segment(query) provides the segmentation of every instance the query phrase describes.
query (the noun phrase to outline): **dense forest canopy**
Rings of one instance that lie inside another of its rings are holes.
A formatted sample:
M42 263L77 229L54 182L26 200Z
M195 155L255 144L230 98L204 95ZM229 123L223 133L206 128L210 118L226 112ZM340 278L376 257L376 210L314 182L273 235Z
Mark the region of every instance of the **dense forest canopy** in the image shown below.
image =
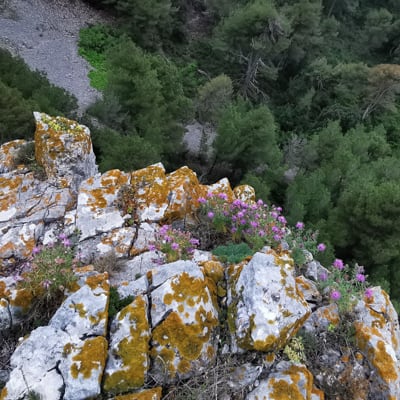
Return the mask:
M96 125L92 127L95 149L102 169L116 168L131 170L161 160L170 169L186 164L195 169L206 183L228 175L233 184L245 182L255 186L258 195L273 203L284 205L291 222L304 221L308 227L320 230L320 239L329 244L324 262L330 262L334 253L349 262L356 260L366 267L371 277L389 291L394 299L400 300L400 147L400 2L396 0L88 0L87 2L112 14L117 22L112 26L94 26L81 31L79 52L95 67L90 76L93 86L103 91L103 99L92 105L83 119L89 126L96 117ZM28 70L24 64L2 51L0 55L0 141L32 135L31 109L38 109L54 114L71 115L75 105L74 99L46 82L45 78ZM182 147L183 127L194 119L215 131L217 136L210 152L205 147L196 158Z

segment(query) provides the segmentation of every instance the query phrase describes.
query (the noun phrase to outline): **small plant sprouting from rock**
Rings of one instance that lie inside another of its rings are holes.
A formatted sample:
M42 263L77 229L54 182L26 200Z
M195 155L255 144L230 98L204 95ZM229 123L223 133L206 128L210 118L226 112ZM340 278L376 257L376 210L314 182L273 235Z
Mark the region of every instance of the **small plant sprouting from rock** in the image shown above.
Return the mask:
M46 175L43 167L38 164L35 157L35 143L32 141L30 141L21 146L18 151L14 159L14 164L19 165L23 164L25 167L33 172L36 179L43 180L46 178Z
M75 257L74 251L71 246L71 242L65 234L60 234L57 241L44 246L38 246L33 249L31 260L26 264L27 270L18 277L18 286L29 291L33 297L39 300L45 298L48 302L57 301L63 298L64 292L78 279L72 269L79 265L79 259Z
M125 307L130 304L133 300L135 296L129 296L125 298L121 299L118 292L117 288L116 288L112 286L110 288L109 303L109 307L108 312L110 322L114 316Z
M238 263L245 259L245 258L254 254L254 251L249 247L247 243L242 242L237 244L233 243L226 245L222 245L215 248L212 252L212 254L218 257L221 262L232 264L233 263Z
M284 349L284 354L288 357L290 361L297 364L304 363L305 363L306 359L305 349L302 338L301 336L294 336L287 344Z
M192 238L190 232L187 232L172 228L170 225L163 225L160 229L158 233L156 242L149 245L149 250L158 250L162 252L166 262L172 262L180 259L187 260L192 258L194 250L200 245L199 240L195 238Z

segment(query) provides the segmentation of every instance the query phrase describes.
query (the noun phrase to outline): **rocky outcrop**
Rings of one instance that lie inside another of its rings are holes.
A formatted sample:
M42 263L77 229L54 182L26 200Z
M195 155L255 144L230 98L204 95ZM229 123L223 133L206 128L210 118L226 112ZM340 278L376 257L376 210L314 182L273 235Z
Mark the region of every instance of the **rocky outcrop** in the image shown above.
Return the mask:
M308 253L302 276L284 245L273 248L267 247L237 263L223 263L206 250L192 251L190 260L178 260L167 263L155 245L162 224L195 227L205 222L198 218L199 199L215 193L229 201L240 200L251 206L255 200L254 189L245 185L232 189L226 178L208 187L199 183L195 173L185 166L168 174L160 163L131 173L114 170L98 174L87 128L72 121L35 113L37 128L35 139L36 162L43 167L45 177L39 177L27 165L17 165L17 154L26 141L16 141L3 145L0 150L0 337L5 338L26 319L35 302L35 294L20 283L34 266L34 254L61 237L67 247L72 237L83 267L74 267L75 282L62 290L65 296L60 306L46 325L34 329L21 339L10 360L9 372L0 395L1 400L23 400L35 394L44 400L80 400L101 397L123 400L159 399L180 382L203 378L206 388L212 372L234 360L214 382L220 382L213 391L222 399L228 399L240 392L243 399L282 399L286 398L314 400L327 398L396 399L400 397L399 330L397 315L386 293L380 288L370 289L369 296L359 301L351 315L343 315L318 287L319 275L327 271ZM340 338L355 332L356 348Z

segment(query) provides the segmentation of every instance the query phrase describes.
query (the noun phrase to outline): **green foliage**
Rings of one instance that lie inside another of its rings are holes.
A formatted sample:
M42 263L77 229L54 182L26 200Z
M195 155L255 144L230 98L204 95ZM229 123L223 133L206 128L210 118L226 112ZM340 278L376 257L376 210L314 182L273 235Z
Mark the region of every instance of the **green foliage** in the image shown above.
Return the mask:
M220 260L222 262L230 264L236 264L240 262L245 259L245 258L254 254L254 250L251 249L247 243L242 242L240 243L233 243L226 245L221 245L212 250L212 254L218 257Z
M225 75L221 75L209 81L199 88L198 93L197 105L198 119L202 122L210 122L216 124L223 108L227 106L232 101L233 88L231 79Z
M128 296L125 298L121 299L119 295L118 290L114 286L110 286L109 302L108 311L108 316L110 321L115 317L117 313L132 302L134 298L134 296Z
M71 116L73 111L77 108L77 103L75 98L62 89L50 84L44 76L40 73L31 71L21 58L13 57L7 50L0 49L0 144L10 140L31 137L34 131L34 123L32 115L32 111L40 111L48 113L52 115L64 115Z
M100 90L104 90L107 85L107 77L106 58L105 54L115 43L119 35L110 27L105 25L95 25L91 27L81 29L79 33L79 40L78 44L79 48L79 54L87 60L93 68L89 73L89 77L91 82L91 86Z
M116 168L127 172L142 168L160 161L160 155L155 146L136 134L122 135L111 129L105 128L97 131L94 140L94 144L100 149L99 158L99 166L101 171L105 171Z
M303 338L300 336L295 336L291 338L291 339L285 347L284 350L284 354L288 357L290 361L296 364L306 363L306 360L305 347L303 343Z
M245 173L251 170L259 170L266 171L265 175L272 177L276 176L279 172L279 168L281 159L281 152L277 144L276 127L273 116L267 106L263 105L253 107L247 101L240 100L235 103L227 106L219 120L217 130L217 135L214 145L216 162L224 162L229 163L231 170L235 172L235 175L229 177L234 181L239 181Z
M109 156L109 145L105 142L99 141L102 159L115 160L121 156L125 161L118 163L126 165L129 152L137 153L132 162L124 168L153 161L162 161L169 165L178 165L183 148L182 143L183 130L180 122L190 115L191 105L189 100L185 97L181 83L178 69L172 62L163 57L145 53L126 37L120 39L107 53L108 84L104 92L104 98L92 107L91 112L104 123L122 134L114 134L112 140L115 144ZM103 161L104 168L108 168L110 163ZM138 147L134 151L134 146L144 144Z

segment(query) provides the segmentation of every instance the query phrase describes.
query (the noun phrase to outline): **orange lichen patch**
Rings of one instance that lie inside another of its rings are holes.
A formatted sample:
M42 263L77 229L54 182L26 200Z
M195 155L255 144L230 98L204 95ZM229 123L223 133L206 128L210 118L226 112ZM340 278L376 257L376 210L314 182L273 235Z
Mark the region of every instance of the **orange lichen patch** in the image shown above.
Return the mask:
M85 317L87 312L86 311L85 307L83 303L73 303L68 306L73 309L78 312L80 317L83 318Z
M106 193L111 194L115 194L117 190L118 189L123 185L127 184L128 183L129 175L117 169L112 170L108 171L101 176L100 182L102 187L105 188Z
M130 324L130 336L126 337L118 344L118 348L114 351L115 355L120 361L122 365L118 370L106 374L104 382L104 390L109 391L124 391L143 386L149 365L148 358L150 331L147 315L147 304L142 295L138 296L133 302L122 310L117 316L120 321L128 317Z
M174 349L179 355L179 359L188 362L198 360L202 353L204 345L209 341L212 330L212 328L216 326L218 321L209 313L205 312L203 307L199 307L196 319L199 323L195 324L185 324L178 313L174 312L170 313L164 321L154 329L152 337L153 341L162 346L162 348L169 350L167 355L164 350L158 351L155 345L151 351L151 355L156 361L161 357L165 366L172 377L175 377L175 368L173 362L175 355ZM165 355L169 356L166 359Z
M190 372L191 367L191 363L188 360L184 359L178 363L178 367L177 368L178 372L185 374L186 373Z
M48 159L55 160L59 154L65 152L65 136L68 135L68 146L78 146L84 153L88 154L91 150L92 146L90 136L88 132L84 127L69 119L61 117L51 117L42 113L41 116L41 121L36 120L35 143L35 155L37 162L45 167L46 171L54 169L54 165L50 165L46 162L50 160Z
M255 192L254 188L248 185L239 185L233 189L233 192L236 198L248 203L256 202L255 201Z
M102 188L94 188L96 189L86 190L81 190L89 195L89 197L87 201L87 205L91 208L92 211L97 211L95 210L106 208L107 204L107 201L104 196L104 192Z
M109 287L108 274L109 273L105 272L103 273L99 273L95 275L90 276L86 278L86 284L94 291L97 287L101 287L104 291L109 292Z
M216 194L221 193L225 193L227 196L227 201L232 202L235 198L235 196L229 182L225 177L217 182L211 185L200 185L200 190L202 190L204 194L206 194L210 192Z
M190 307L194 307L201 302L205 303L209 301L209 296L205 288L205 281L199 278L191 277L187 272L183 272L183 273L176 277L171 281L171 288L174 293L167 293L164 297L163 302L168 305L172 304L173 300L179 303L187 303Z
M0 400L2 400L6 399L8 392L6 387L4 387L1 392L0 395Z
M313 386L311 394L313 397L311 398L315 398L317 395L319 398L319 400L324 400L325 396L324 397L324 393L323 391L319 389L314 386Z
M196 174L191 170L185 166L167 175L167 182L171 199L165 214L166 219L182 218L187 214L193 213L199 205L197 199L202 196L203 192L200 187Z
M276 357L275 353L271 352L270 352L266 354L265 359L267 363L272 363L274 362Z
M336 304L329 304L328 306L319 308L316 312L317 312L318 316L327 320L331 324L335 326L337 326L340 322L340 318L338 310Z
M7 170L11 170L14 166L14 157L16 153L23 145L27 143L26 140L18 139L6 143L0 146L0 155L3 155L2 159L0 159L1 163L1 165L7 169Z
M100 371L99 376L99 382L101 382L102 372L104 368L107 354L107 341L103 336L96 337L85 340L83 347L79 349L78 353L72 357L71 374L74 379L78 379L79 374L85 379L89 379L92 375L93 371ZM64 348L64 353L67 354L73 350L66 345ZM72 344L74 351L77 350Z
M354 324L356 331L356 339L358 347L363 351L367 358L374 366L378 374L382 379L385 382L389 383L398 379L396 360L395 355L391 356L388 352L387 346L384 341L380 337L380 333L378 329L373 327L371 328L361 323L357 322Z
M35 238L30 236L31 237L25 238L26 237L22 234L18 237L20 237L20 240L23 244L23 246L20 246L20 252L23 257L29 257L32 253L34 246L35 248L36 243Z
M10 296L10 291L7 287L5 282L4 281L0 281L0 298L8 298L9 294Z
M12 292L11 298L9 300L11 306L16 307L20 307L24 313L25 312L31 307L33 297L32 292L27 289L17 289Z
M203 262L201 266L203 271L206 276L211 278L216 284L224 278L224 268L222 265L219 261L205 261L207 262Z
M160 400L162 395L162 390L161 386L156 388L150 389L142 391L138 393L133 393L114 397L114 400Z
M9 209L11 205L15 204L17 200L17 188L21 186L22 180L22 176L13 176L8 178L0 176L0 211L5 211Z
M285 371L281 371L284 375L288 375L289 381L282 379L271 378L269 384L273 390L270 394L269 400L302 400L311 398L311 394L313 389L313 378L311 372L302 366L290 365L292 366ZM304 392L302 393L301 387L299 384L299 380L305 381Z
M138 199L138 203L146 203L144 204L153 203L160 206L167 201L167 197L169 193L169 189L166 180L165 170L161 165L155 164L143 169L138 170L131 173L131 185L135 190Z
M92 264L88 264L88 265L80 267L75 267L74 270L77 274L85 274L85 273L94 271L94 266Z

